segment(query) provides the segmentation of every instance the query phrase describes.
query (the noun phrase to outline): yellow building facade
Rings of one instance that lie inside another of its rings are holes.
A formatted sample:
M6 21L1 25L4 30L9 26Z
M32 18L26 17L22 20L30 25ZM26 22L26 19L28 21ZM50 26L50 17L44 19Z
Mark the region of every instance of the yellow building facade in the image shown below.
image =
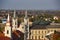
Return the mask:
M60 30L60 26L56 25L50 25L42 27L43 26L37 25L39 26L35 26L31 27L30 32L30 39L35 40L48 40L46 37L47 34L51 32L58 31Z

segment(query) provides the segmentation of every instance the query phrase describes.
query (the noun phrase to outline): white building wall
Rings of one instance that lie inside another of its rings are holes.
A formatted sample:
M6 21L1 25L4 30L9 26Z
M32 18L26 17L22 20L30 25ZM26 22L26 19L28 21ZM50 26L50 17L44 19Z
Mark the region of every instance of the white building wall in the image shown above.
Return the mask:
M9 37L10 39L11 37L11 27L10 26L6 26L5 29L5 36ZM7 33L7 31L8 31L8 32Z

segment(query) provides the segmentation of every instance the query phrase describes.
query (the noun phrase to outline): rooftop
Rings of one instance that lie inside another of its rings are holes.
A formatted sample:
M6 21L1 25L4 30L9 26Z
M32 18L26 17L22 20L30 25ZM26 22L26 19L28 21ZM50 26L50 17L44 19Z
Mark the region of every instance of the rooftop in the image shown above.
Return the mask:
M12 33L12 40L22 40L23 38L23 33L17 30L13 32ZM5 36L4 33L0 32L0 40L11 40L11 38Z
M60 28L60 25L34 25L29 28L31 29L42 29L53 28Z

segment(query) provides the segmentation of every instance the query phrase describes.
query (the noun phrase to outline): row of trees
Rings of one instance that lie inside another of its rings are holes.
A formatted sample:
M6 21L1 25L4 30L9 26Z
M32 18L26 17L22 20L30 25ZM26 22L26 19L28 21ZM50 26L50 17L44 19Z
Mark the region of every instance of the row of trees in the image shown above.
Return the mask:
M37 21L44 20L44 22L47 17L48 21L54 21L58 23L60 23L60 19L56 20L53 19L54 15L50 14L46 14L45 12L45 14L44 13L37 15L38 14L34 15L28 15L30 21L35 22L33 21ZM25 15L18 15L18 21L19 23L22 22ZM2 22L1 18L0 20L0 24Z

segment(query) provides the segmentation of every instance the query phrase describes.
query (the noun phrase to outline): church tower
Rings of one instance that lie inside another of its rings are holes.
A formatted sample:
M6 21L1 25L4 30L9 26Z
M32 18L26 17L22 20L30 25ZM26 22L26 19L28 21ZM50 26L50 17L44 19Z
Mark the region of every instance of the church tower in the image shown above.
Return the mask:
M18 25L16 15L16 11L14 9L14 14L12 20L12 31L16 30L17 28L17 23Z
M24 23L25 27L24 28L24 40L30 39L29 38L29 19L27 15L27 11L25 11Z
M7 20L5 28L5 36L9 37L10 38L11 38L11 34L12 30L10 24L9 13L7 19Z

